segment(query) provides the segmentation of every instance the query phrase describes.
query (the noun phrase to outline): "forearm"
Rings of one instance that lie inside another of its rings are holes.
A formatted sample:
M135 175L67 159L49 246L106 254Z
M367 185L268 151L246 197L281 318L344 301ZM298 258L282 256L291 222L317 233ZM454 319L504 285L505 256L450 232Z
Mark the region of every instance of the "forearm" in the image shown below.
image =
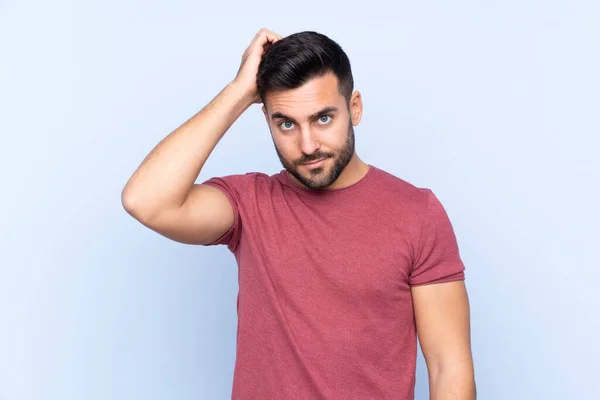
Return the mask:
M473 362L466 362L452 367L432 367L429 372L430 396L430 400L476 400L476 387L474 379Z
M225 87L209 104L162 140L148 155L134 173L125 186L122 192L122 201L125 208L133 214L146 218L168 208L180 206L185 200L207 159L221 138L242 113L252 104L252 98L240 87L234 81Z

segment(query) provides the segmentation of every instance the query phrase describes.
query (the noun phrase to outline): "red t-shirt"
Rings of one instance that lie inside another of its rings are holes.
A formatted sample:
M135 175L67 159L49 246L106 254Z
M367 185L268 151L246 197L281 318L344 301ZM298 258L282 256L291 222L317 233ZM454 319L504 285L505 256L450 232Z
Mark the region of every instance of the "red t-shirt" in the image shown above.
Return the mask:
M453 229L443 206L429 189L421 189L370 164L368 172L361 180L347 187L333 190L310 190L297 185L284 170L272 176L256 172L208 179L205 183L221 189L231 202L235 216L234 225L224 236L208 245L226 244L237 260L239 276L237 350L233 381L232 399L270 400L313 399L378 399L412 400L414 396L416 361L416 331L410 286L464 279L464 270Z

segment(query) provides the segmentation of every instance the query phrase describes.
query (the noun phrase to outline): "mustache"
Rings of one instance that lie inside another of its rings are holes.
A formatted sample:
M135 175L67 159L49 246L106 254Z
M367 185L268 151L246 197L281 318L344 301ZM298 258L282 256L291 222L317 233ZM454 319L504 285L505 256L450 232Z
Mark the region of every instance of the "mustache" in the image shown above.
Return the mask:
M330 155L322 154L315 154L310 157L311 158L306 158L299 160L299 163L302 164L308 163L322 159L331 157Z

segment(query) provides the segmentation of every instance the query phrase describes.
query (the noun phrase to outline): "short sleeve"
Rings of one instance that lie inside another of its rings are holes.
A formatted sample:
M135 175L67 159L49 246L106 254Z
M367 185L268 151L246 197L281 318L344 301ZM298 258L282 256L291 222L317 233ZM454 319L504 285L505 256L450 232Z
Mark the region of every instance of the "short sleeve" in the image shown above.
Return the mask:
M409 280L410 285L418 285L447 282L457 280L464 280L464 273L465 267L460 257L456 237L452 225L444 208L432 191L428 189L421 189L427 198L421 212L421 228Z
M221 244L226 245L230 251L235 252L239 243L242 233L243 215L243 211L246 207L245 204L251 196L250 194L254 187L254 181L255 173L231 175L220 177L213 177L201 183L212 186L220 190L228 199L232 207L234 214L234 222L232 226L224 235L212 242L204 245L207 246L212 246Z

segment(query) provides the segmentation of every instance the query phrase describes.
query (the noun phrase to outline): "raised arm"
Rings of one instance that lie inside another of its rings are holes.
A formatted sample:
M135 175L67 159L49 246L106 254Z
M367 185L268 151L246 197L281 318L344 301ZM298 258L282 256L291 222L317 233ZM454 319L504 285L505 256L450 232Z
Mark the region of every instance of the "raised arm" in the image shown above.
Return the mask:
M253 104L260 102L256 86L256 75L262 55L271 44L282 38L279 34L261 28L244 53L236 78L221 91L208 105L166 137L150 152L125 185L121 197L122 204L128 213L147 227L167 237L180 242L192 244L207 244L220 237L230 229L234 219L233 210L226 196L216 188L206 185L194 184L207 159L221 138L242 113Z

